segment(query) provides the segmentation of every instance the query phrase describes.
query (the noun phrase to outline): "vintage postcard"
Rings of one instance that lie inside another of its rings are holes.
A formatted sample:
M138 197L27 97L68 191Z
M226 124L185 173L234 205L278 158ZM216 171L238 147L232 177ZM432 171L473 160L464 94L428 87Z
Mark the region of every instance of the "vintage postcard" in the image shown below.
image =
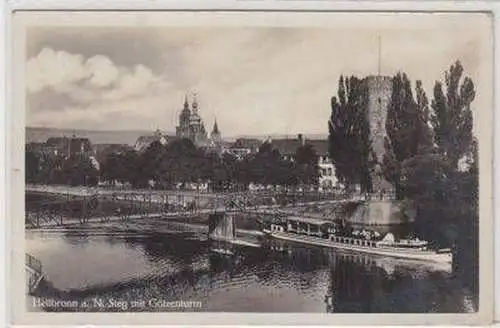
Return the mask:
M489 13L334 12L182 11L145 12L17 12L12 15L12 106L9 111L11 268L10 273L13 322L20 324L407 324L488 324L493 317L493 222L492 207L493 19Z

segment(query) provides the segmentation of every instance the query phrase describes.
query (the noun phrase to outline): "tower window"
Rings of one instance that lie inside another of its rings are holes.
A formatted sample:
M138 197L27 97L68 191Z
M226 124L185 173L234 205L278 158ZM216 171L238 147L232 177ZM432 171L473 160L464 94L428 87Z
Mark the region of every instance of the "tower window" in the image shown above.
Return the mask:
M381 98L379 97L378 99L378 103L381 104Z

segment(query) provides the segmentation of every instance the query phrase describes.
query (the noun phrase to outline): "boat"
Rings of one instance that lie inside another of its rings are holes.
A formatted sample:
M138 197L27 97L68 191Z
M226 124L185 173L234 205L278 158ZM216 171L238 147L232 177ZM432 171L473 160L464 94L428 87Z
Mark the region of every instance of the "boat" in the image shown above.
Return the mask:
M375 233L366 231L348 234L342 233L337 228L335 223L331 221L312 218L289 216L269 223L262 228L263 233L268 237L305 244L323 247L346 250L359 253L367 253L380 256L437 263L442 264L451 265L453 257L453 255L450 249L431 249L428 242L417 238L401 239L397 240L392 233L388 233L382 238Z

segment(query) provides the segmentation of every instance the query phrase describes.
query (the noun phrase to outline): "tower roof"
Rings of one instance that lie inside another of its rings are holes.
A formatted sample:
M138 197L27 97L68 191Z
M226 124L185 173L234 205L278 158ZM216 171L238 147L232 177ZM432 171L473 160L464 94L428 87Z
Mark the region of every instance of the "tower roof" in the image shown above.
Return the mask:
M193 112L197 112L198 110L198 103L196 97L196 93L194 93L193 98L192 106Z
M184 106L180 114L179 122L180 121L181 125L183 121L187 121L190 119L191 113L191 109L190 111L187 95L185 97Z
M215 119L213 127L212 134L220 134L219 128L218 127L217 120Z
M185 96L184 106L183 110L185 111L189 111L190 110L189 105L188 99L186 94Z

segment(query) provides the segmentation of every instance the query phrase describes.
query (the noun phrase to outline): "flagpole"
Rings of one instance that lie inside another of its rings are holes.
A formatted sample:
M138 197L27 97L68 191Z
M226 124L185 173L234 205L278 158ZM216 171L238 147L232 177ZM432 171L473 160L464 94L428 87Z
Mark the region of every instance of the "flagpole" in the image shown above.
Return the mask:
M379 34L378 36L378 76L382 75L381 74L381 38Z

